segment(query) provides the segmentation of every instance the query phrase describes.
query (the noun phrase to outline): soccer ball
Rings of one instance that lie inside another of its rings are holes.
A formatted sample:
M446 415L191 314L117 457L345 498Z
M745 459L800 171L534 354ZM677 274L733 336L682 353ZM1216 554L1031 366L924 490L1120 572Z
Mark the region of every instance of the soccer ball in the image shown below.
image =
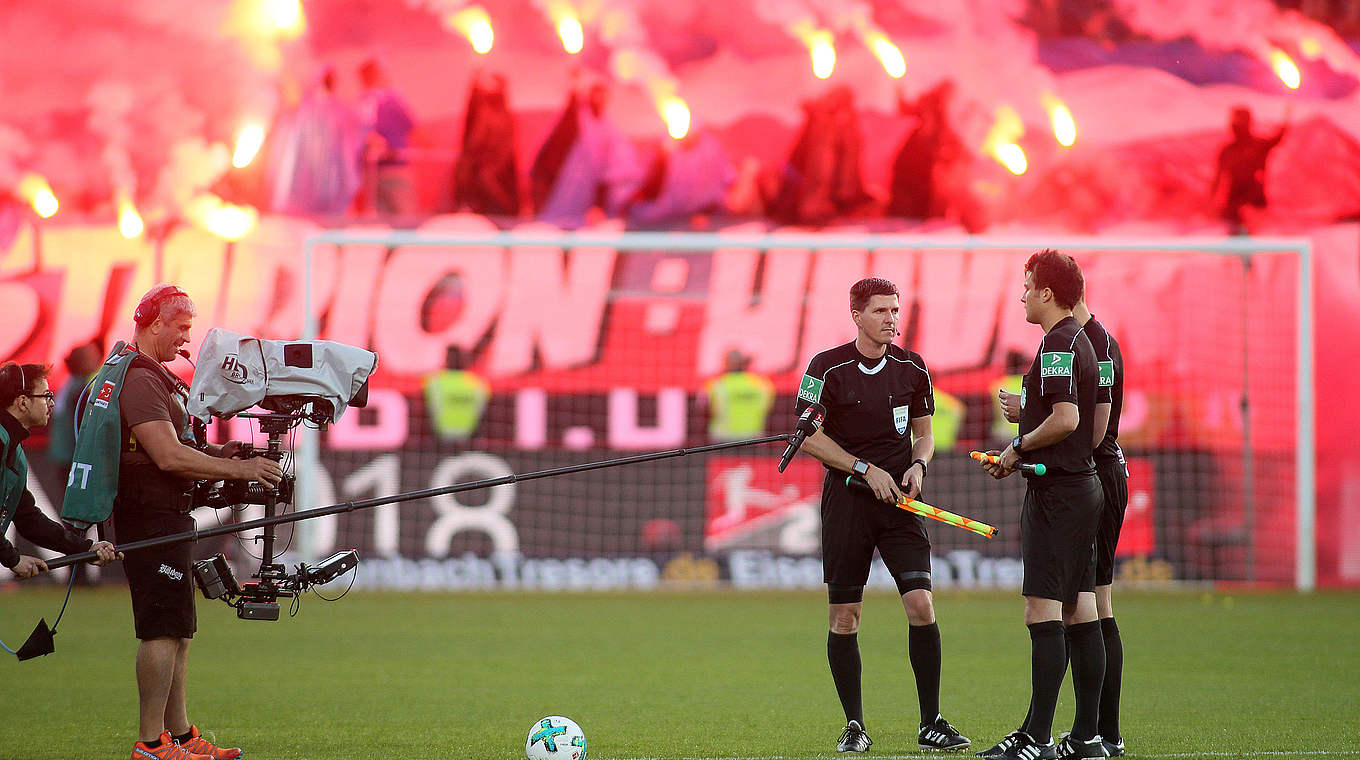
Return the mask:
M548 716L536 721L529 730L526 740L525 749L528 760L585 760L587 750L586 739L582 730L575 722L568 718L560 716Z

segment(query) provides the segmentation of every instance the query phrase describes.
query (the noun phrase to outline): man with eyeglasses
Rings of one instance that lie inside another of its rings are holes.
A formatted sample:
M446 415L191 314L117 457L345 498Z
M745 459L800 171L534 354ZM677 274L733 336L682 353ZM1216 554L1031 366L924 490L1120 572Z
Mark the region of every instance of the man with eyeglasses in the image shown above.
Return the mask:
M65 553L95 551L98 556L91 564L102 566L122 557L108 541L94 541L43 515L27 485L28 466L21 444L33 428L48 425L55 397L49 388L46 366L9 363L0 368L0 452L3 458L0 468L0 563L21 579L33 578L48 569L44 561L37 557L22 554L3 536L12 521L20 535L37 546Z

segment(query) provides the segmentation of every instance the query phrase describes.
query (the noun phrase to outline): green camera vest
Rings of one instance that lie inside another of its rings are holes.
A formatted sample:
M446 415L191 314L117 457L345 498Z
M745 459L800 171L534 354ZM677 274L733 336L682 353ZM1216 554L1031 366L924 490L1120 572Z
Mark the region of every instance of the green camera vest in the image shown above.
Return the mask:
M10 466L0 466L0 535L4 534L16 514L20 500L27 486L28 465L22 446L16 446L15 457L12 470ZM0 452L6 450L10 444L9 432L0 426Z
M118 490L119 467L122 443L119 397L128 370L138 355L135 351L127 350L124 342L119 341L93 380L77 417L80 421L62 507L62 519L83 530L110 517Z

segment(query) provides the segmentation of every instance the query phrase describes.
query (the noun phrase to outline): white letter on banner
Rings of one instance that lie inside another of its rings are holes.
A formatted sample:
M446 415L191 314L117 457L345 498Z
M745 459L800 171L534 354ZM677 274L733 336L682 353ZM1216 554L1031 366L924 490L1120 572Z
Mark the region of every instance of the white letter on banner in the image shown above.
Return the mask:
M510 250L510 262L502 310L489 351L491 373L497 375L521 373L531 369L536 349L545 368L556 369L586 364L593 360L599 345L608 293L611 285L616 252L613 248L583 247L574 249L568 254L557 248L541 246L517 246ZM516 231L537 232L531 224Z
M454 493L431 497L429 501L438 516L429 529L426 539L426 552L430 557L442 558L449 554L451 537L462 532L472 530L484 532L491 538L495 555L516 553L520 550L517 530L506 514L514 504L515 484L508 484L489 489L487 502L480 506L467 506L458 501ZM513 474L507 462L493 455L478 453L469 453L445 459L437 466L431 478L430 488L442 488L473 480L501 478Z
M608 440L610 448L642 450L683 444L686 431L686 395L683 389L673 388L662 388L657 395L657 421L655 427L645 428L638 424L638 397L635 389L617 388L610 391L608 398Z
M751 357L753 370L759 372L778 372L792 367L796 359L798 330L794 329L801 312L811 258L807 249L774 249L765 254L763 276L757 291L757 274L762 255L753 249L723 248L714 251L711 258L712 270L703 328L700 335L696 372L701 378L721 373L725 354L734 347Z

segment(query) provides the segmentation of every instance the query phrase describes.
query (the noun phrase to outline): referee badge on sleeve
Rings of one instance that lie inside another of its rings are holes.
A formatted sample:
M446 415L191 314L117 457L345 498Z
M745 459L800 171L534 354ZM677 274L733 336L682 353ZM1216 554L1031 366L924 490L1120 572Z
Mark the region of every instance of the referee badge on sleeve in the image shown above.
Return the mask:
M892 409L894 423L896 430L900 435L905 433L907 429L909 420L909 406L899 406Z
M814 377L810 375L805 374L802 379L798 395L799 399L814 403L819 402L823 387L823 380Z

